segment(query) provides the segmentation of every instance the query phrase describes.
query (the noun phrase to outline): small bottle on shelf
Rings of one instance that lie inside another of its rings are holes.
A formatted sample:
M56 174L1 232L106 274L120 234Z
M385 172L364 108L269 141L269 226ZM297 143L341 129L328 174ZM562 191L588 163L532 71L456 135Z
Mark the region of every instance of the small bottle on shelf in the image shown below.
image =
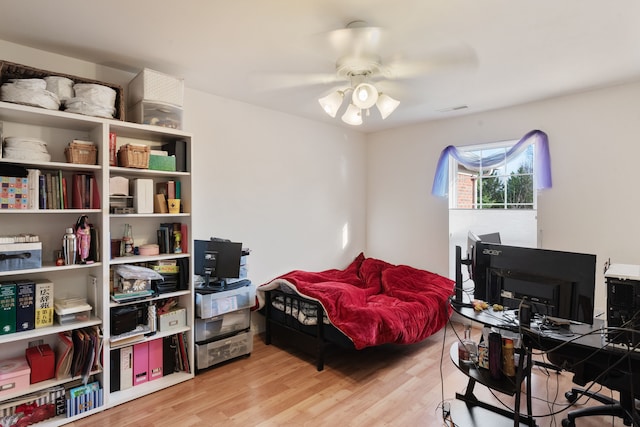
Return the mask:
M471 337L471 325L466 325L464 332L464 337L461 342L458 343L458 350L459 362L469 364L473 363L477 363L477 359L478 355L477 345Z
M511 377L515 376L516 372L515 372L514 349L514 344L512 339L505 338L503 341L502 351L503 363L503 370L505 375Z
M124 254L125 256L129 256L134 255L134 243L132 233L132 228L130 224L125 224L125 229L123 237L124 249Z

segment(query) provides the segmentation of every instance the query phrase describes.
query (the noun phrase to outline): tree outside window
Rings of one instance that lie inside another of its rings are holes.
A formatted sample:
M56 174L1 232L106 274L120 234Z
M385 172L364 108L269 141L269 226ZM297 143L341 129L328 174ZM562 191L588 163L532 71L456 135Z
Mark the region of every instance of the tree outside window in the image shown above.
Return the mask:
M500 147L493 145L482 148L476 148L468 151L480 159L498 155L505 157L505 161L499 166L491 168L483 168L480 160L480 167L476 170L469 169L458 163L456 169L456 204L454 208L465 209L535 209L534 184L534 145L530 144L516 157L506 160L506 152L513 145L504 145Z

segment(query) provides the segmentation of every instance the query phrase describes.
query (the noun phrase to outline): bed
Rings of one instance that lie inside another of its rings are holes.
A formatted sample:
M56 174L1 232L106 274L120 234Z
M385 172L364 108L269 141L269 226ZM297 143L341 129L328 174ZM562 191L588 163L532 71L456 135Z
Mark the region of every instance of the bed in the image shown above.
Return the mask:
M294 270L257 287L258 306L266 319L265 343L270 344L275 340L287 347L292 347L315 355L317 371L323 370L326 346L330 345L359 350L369 347L391 344L411 344L420 342L441 329L447 322L451 314L449 298L453 293L454 281L431 272L404 265L394 265L378 259L365 257L361 252L345 270L334 269L317 272Z

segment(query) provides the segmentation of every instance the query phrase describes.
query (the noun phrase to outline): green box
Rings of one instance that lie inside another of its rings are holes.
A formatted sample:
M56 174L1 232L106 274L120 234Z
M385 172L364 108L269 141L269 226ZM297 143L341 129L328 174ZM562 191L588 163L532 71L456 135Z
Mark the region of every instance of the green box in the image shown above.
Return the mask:
M172 171L176 171L176 160L175 156L160 156L151 154L149 157L149 170Z

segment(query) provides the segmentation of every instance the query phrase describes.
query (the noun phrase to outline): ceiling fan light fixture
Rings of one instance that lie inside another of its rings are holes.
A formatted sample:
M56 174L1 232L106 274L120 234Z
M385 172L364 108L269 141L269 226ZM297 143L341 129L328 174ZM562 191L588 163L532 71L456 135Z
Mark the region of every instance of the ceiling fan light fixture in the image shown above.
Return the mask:
M341 106L343 101L344 95L343 91L338 90L338 91L333 92L326 96L318 99L318 101L323 109L327 114L333 118L335 118L338 110Z
M359 83L354 89L352 96L352 103L356 106L362 109L367 109L375 105L378 98L378 92L376 88L371 84L367 83Z
M342 119L345 123L356 126L362 124L362 116L361 109L351 103L347 108L346 112L342 115Z
M401 102L385 94L381 93L377 98L376 106L380 112L382 119L386 119L398 106Z

